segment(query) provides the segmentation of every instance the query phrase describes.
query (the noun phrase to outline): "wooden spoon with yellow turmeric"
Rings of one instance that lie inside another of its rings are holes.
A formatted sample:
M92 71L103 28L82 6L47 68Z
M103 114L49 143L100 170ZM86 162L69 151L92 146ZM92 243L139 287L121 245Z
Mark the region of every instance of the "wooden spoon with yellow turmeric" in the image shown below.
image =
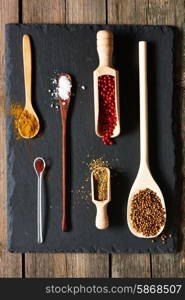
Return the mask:
M32 78L32 69L31 48L31 44L30 39L28 35L24 35L23 38L23 63L24 71L25 93L25 106L23 111L20 116L18 123L18 128L20 135L24 138L31 138L35 137L38 133L40 128L40 125L39 120L32 106L31 84Z

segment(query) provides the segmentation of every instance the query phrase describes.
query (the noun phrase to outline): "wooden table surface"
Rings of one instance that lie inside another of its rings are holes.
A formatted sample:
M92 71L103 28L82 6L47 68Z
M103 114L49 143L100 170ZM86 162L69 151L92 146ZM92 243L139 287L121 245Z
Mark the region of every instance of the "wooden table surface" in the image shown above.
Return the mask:
M175 65L176 74L175 79L175 101L177 106L180 107L179 118L179 131L181 131L182 145L179 146L185 158L185 145L183 141L185 137L185 95L184 90L185 86L184 49L184 19L185 15L184 0L21 0L0 0L0 277L185 277L185 183L183 186L181 208L182 213L181 230L182 241L180 251L176 254L115 254L111 255L107 254L12 254L6 251L6 232L7 228L6 211L6 154L5 141L6 141L4 108L5 100L4 65L4 24L9 23L96 23L103 24L107 23L114 24L164 24L177 26L178 30L175 48L177 55ZM179 173L184 180L184 166L179 164Z

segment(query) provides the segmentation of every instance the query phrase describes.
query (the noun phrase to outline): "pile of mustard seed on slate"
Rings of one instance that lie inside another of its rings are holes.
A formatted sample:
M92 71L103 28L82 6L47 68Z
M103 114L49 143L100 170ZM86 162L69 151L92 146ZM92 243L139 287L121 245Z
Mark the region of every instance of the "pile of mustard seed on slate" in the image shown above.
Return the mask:
M103 161L103 157L99 157L101 158L94 159L90 162L88 166L89 166L89 169L91 172L98 168L102 167L106 167L110 168L109 166L109 162L104 160Z
M162 226L164 226L166 217L165 216L165 212L162 206L160 198L158 197L156 193L151 190L147 188L147 189L139 191L136 195L135 193L131 206L131 215L132 224L134 228L138 233L142 233L145 236L155 236L159 231Z

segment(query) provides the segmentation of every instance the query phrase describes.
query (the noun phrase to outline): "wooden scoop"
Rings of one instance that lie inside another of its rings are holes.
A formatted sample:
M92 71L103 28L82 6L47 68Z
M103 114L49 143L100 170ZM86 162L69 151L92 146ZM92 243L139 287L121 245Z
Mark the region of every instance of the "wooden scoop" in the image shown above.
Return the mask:
M153 178L149 168L148 147L148 99L147 92L148 94L147 87L147 42L141 41L139 44L139 65L140 99L140 165L138 173L134 183L131 189L128 200L127 213L127 220L130 231L136 236L142 238L151 238L155 237L163 231L164 227L162 225L158 233L154 236L144 236L141 232L137 232L135 228L133 227L131 217L130 218L131 211L131 207L134 195L138 193L141 190L148 188L156 193L159 198L160 198L162 206L165 212L166 212L165 204L163 196L161 191L159 187Z
M92 198L92 202L95 204L97 211L96 217L95 224L98 229L106 229L109 225L109 221L107 212L107 208L108 204L111 200L111 191L110 176L110 172L109 168L103 167L99 168L95 169L97 170L92 171L91 176L91 184ZM107 178L108 176L107 185L107 199L105 200L100 200L96 199L95 201L95 187L94 176L94 172L98 170L96 169L105 169L107 172Z
M93 72L94 82L94 101L95 123L95 129L96 135L100 137L102 136L99 131L99 123L98 125L99 117L99 96L98 81L98 77L104 75L110 75L114 76L115 80L115 101L117 120L117 124L114 129L113 134L111 138L117 137L120 133L120 118L119 97L119 75L118 71L113 68L112 65L113 42L113 35L111 31L106 30L102 30L97 32L97 49L99 57L99 65L97 69Z
M25 106L23 111L19 119L18 128L20 135L24 138L31 138L35 137L38 133L40 128L40 125L39 120L32 106L32 94L31 90L32 80L32 67L31 48L31 44L30 39L28 35L24 35L23 38L23 62L24 72L25 92ZM35 128L35 130L32 135L26 136L21 128L20 124L21 116L23 116L25 112L26 110L27 112L35 117L37 124L37 125Z

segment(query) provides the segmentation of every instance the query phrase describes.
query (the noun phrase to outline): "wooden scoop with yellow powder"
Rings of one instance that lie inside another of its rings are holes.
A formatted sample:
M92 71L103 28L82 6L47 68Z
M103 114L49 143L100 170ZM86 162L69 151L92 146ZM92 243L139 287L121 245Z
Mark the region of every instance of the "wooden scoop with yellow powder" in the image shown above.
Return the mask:
M28 35L24 35L23 38L23 62L24 70L25 92L25 106L23 111L20 116L18 123L18 128L20 135L24 138L31 138L35 137L38 133L40 128L40 125L39 120L32 106L31 88L32 72L31 46L30 39Z
M109 221L107 212L107 208L108 204L111 200L111 191L110 176L110 172L109 168L105 167L101 167L94 169L91 174L91 184L92 198L92 202L95 204L97 211L95 224L98 229L106 229L109 225Z

